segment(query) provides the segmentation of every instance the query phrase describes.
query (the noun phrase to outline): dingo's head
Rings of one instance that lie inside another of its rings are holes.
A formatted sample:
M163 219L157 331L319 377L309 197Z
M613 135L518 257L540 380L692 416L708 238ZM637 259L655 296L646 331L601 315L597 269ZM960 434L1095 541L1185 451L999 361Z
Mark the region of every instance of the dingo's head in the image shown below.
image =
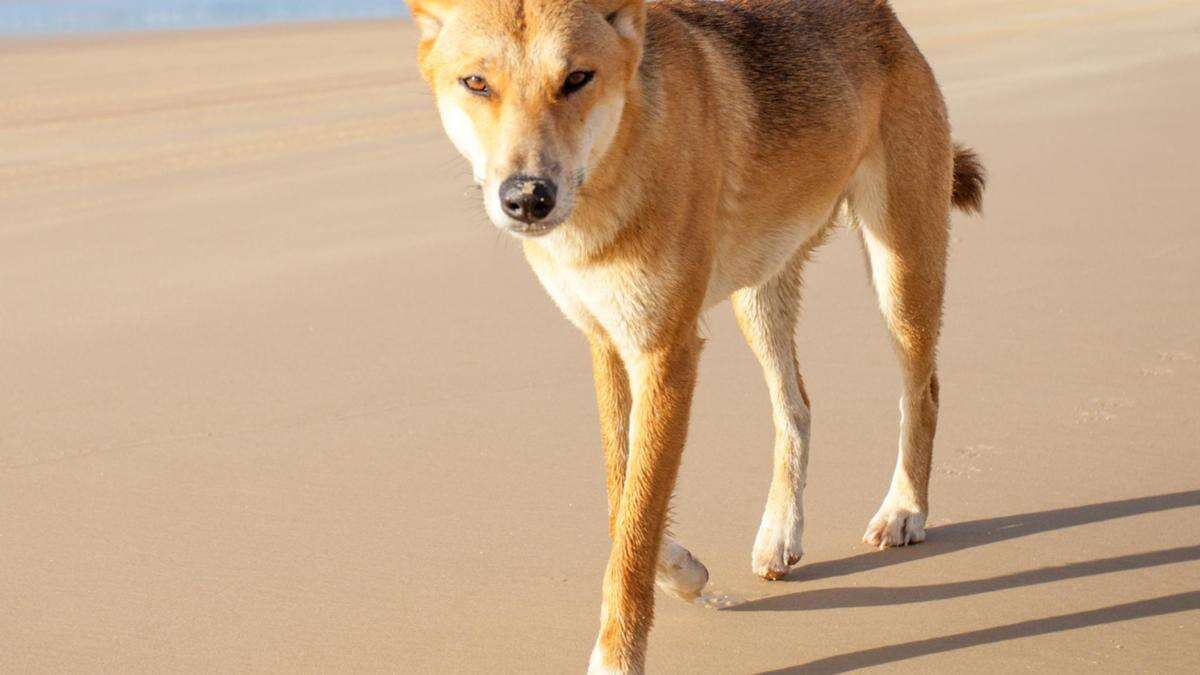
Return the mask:
M476 182L482 186L486 211L496 226L522 236L541 236L568 219L581 188L617 135L628 89L641 61L645 18L644 0L408 0L421 34L419 57L422 74L432 88L446 132L460 152L471 162Z

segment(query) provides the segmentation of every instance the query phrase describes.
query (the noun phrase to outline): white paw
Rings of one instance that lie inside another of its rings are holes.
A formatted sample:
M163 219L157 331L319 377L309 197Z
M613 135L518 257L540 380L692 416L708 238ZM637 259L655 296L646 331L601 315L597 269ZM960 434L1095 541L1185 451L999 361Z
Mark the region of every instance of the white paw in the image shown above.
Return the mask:
M661 590L677 598L690 602L700 597L709 579L708 569L685 548L671 539L664 539L657 565L656 583Z
M890 504L887 500L870 522L862 541L879 549L920 543L926 538L925 530L926 514L913 508L906 508Z
M752 556L752 568L755 574L767 580L778 580L787 575L793 565L799 562L803 554L801 541L803 532L803 517L797 509L786 509L781 513L768 507L764 515L757 534Z

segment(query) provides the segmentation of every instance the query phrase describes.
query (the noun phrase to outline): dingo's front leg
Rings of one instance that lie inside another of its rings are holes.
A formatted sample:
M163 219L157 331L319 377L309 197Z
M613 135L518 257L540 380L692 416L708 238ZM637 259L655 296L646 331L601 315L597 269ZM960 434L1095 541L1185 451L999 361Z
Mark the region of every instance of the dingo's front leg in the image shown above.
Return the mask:
M632 396L629 455L613 530L613 545L604 580L600 633L591 658L589 673L642 673L647 638L653 618L654 584L669 502L673 490L685 440L689 412L695 381L700 342L691 326L685 337L676 344L631 358L628 367Z
M615 346L603 334L593 334L589 336L592 359L596 399L600 423L605 462L610 538L615 537L617 520L628 460L629 438L629 425L632 402L629 379L625 364Z
M609 538L615 538L617 521L628 461L630 415L632 403L628 376L624 362L615 347L602 335L590 335L589 339L592 353L597 403L604 449L609 507ZM656 582L663 591L674 597L690 602L699 597L708 581L708 569L683 546L669 536L664 535L658 559Z

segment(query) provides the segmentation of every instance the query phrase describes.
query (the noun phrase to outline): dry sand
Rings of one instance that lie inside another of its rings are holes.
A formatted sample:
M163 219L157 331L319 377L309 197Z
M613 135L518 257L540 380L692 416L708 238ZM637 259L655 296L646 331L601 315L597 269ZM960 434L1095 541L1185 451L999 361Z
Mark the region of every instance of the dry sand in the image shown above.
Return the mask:
M0 43L0 671L220 671L581 672L594 637L606 540L601 462L585 344L545 298L512 242L490 228L415 73L413 29L396 22ZM649 663L653 673L823 672L873 666L899 670L1188 671L1200 664L1200 134L1200 3L1177 2L901 0L895 3L942 78L959 137L980 149L992 174L986 218L957 220L942 365L943 404L928 544L871 553L858 540L885 489L896 450L898 377L852 233L840 233L811 268L800 350L816 411L804 566L781 584L752 578L748 557L769 479L771 417L758 370L724 307L712 311L691 437L676 501L677 533L711 568L714 589L745 601L731 611L711 611L661 598Z

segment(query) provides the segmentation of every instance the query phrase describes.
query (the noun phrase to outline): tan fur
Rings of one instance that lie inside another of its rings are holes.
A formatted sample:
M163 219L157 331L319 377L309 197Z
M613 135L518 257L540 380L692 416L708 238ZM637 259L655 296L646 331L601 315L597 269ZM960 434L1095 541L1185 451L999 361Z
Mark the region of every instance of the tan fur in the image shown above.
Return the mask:
M776 430L774 476L753 556L754 572L778 579L799 559L811 411L792 344L804 261L839 217L859 224L878 297L904 372L900 450L892 485L863 539L880 548L922 541L938 401L934 354L940 329L950 205L977 211L982 202L983 170L972 151L952 145L944 103L929 67L884 0L668 0L647 4L639 0L409 0L423 33L418 57L452 139L470 160L493 222L524 238L525 256L557 305L590 339L606 466L612 551L604 581L601 628L590 667L593 672L641 672L652 618L654 582L685 598L700 592L708 573L686 550L665 537L668 507L684 444L700 348L696 325L702 310L731 296L745 337L761 362L771 394ZM511 219L496 205L498 184L514 175L542 176L558 185L559 201L545 221L526 226ZM574 71L595 72L588 87L567 95L562 83ZM489 85L484 96L467 92L461 79L475 76Z

